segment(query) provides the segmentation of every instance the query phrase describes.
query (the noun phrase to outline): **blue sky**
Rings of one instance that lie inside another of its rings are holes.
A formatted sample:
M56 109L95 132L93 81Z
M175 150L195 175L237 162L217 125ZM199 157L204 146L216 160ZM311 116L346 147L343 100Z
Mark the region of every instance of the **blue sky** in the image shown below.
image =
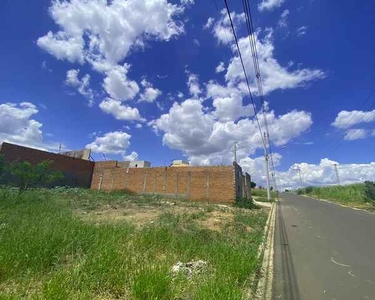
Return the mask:
M223 2L219 0L201 1L134 0L48 1L5 0L0 3L1 64L0 73L0 140L56 151L62 142L64 149L92 148L94 159L112 158L120 160L137 158L151 161L153 165L168 165L172 159L188 159L193 165L212 164L229 164L233 158L232 145L238 140L240 164L259 182L264 182L264 168L260 138L240 68ZM375 87L373 80L375 44L373 40L375 4L370 2L355 6L349 1L332 2L322 1L258 0L251 3L260 62L269 110L267 114L278 177L282 186L296 186L301 184L294 168L303 170L305 184L333 184L335 180L332 164L338 161L343 183L375 179L373 151L375 136L375 97L365 100ZM255 84L241 1L228 0L232 13L258 109L260 105Z

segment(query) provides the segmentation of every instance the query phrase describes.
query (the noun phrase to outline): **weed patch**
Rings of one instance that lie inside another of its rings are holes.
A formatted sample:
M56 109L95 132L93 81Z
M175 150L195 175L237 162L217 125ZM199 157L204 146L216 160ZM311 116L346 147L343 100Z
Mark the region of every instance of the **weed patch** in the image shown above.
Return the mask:
M374 202L371 201L371 193L372 189L371 184L356 184L335 186L323 187L318 187L312 186L304 188L299 189L295 192L301 195L305 195L321 199L325 199L334 202L353 207L370 210L375 210ZM370 195L370 198L367 196ZM368 193L365 192L368 191Z
M251 277L258 265L257 251L263 236L263 230L267 217L266 211L230 207L225 209L215 205L199 204L175 199L172 206L159 197L130 195L123 193L107 193L77 189L58 188L50 190L42 189L26 191L21 198L17 198L17 192L11 193L9 197L0 199L0 299L116 299L243 299ZM207 262L207 270L192 278L185 276L173 276L172 268L179 261L189 262L201 260Z

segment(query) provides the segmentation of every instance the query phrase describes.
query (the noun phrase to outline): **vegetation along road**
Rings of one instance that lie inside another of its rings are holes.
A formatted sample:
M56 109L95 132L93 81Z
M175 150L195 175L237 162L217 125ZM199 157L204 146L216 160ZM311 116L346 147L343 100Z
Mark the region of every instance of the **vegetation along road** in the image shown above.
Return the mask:
M375 261L374 257L375 241L374 237L375 217L374 213L344 207L335 204L287 193L278 201L275 238L275 266L274 299L351 299L375 299Z

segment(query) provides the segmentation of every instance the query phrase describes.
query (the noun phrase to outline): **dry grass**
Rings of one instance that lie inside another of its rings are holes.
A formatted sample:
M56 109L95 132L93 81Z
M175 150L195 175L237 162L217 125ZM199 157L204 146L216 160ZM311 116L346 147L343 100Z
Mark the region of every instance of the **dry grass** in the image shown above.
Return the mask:
M214 231L221 232L234 226L235 214L244 210L242 208L230 207L223 205L209 205L178 201L170 202L162 199L159 206L149 205L143 205L141 206L131 203L125 206L113 205L103 205L89 211L78 209L74 210L74 215L86 222L92 222L97 225L101 225L106 223L121 222L127 222L139 228L158 222L163 214L170 214L176 216L183 216L189 220L200 228L207 229ZM250 232L251 228L245 225L246 231Z

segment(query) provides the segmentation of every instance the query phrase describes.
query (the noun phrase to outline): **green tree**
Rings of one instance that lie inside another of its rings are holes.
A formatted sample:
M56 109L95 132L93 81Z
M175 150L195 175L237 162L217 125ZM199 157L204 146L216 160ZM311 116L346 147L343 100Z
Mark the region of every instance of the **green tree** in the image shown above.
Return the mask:
M251 188L255 188L256 187L256 183L251 181Z
M375 182L370 181L366 181L364 182L365 186L364 191L364 195L367 200L367 201L371 202L375 204Z
M50 185L59 180L63 179L63 174L58 171L54 171L50 170L51 161L44 161L38 164L33 165L28 162L24 161L17 161L10 164L10 173L17 179L19 194L20 195L24 192L31 187L36 186L41 186Z

